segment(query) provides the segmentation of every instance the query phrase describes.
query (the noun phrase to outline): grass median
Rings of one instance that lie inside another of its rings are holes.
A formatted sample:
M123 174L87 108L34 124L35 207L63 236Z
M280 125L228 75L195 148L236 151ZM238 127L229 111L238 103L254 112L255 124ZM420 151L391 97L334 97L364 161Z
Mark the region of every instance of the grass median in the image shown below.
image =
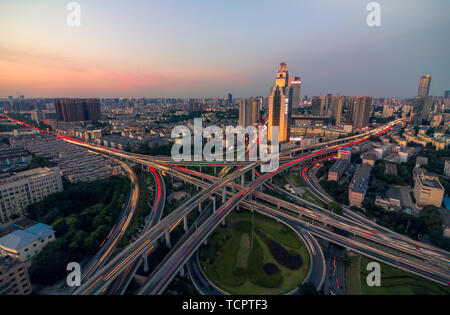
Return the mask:
M252 215L248 212L234 212L227 217L227 227L218 227L208 239L208 244L200 248L199 255L201 266L209 280L226 292L232 294L284 294L295 288L303 282L309 272L310 264L309 252L296 233L284 225L264 216L256 214L254 216L254 230L252 242ZM297 264L289 264L279 259L288 259L297 258ZM270 245L286 255L274 255L269 246Z

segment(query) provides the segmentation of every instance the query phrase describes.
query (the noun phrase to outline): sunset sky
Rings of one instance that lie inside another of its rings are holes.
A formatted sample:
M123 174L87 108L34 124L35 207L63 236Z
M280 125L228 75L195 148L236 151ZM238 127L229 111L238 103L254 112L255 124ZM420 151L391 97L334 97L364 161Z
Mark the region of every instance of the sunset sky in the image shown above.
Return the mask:
M378 0L382 8L381 27L370 28L366 23L368 1L360 0L140 0L80 0L82 27L76 28L68 27L66 5L71 1L53 0L0 0L0 98L24 93L26 97L91 97L209 97L224 96L229 92L238 97L267 95L279 63L285 61L291 75L301 75L303 83L302 96L332 94L411 97L416 94L420 75L432 74L431 95L443 95L445 89L450 89L450 39L449 0Z

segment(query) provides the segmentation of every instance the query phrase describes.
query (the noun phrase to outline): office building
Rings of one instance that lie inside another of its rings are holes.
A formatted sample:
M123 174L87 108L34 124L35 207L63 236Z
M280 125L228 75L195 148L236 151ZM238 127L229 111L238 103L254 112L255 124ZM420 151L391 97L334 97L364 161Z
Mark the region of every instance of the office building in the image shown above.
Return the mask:
M12 217L22 215L26 207L30 204L41 201L47 196L54 193L63 191L62 181L59 168L55 167L56 168L42 168L34 169L18 173L12 176L0 178L0 220L2 223L6 223L10 221Z
M32 289L28 274L26 265L22 262L16 260L6 256L7 257L0 257L0 295L28 295L32 293Z
M426 172L419 172L415 178L414 195L417 207L422 207L428 205L433 205L439 208L441 207L445 191L439 180L437 176L433 176L425 173Z
M56 116L58 121L71 122L93 121L97 121L101 119L100 100L98 99L69 99L55 99L55 104Z
M431 76L427 75L428 76L421 76L420 80L419 85L417 96L420 97L426 97L429 95L429 91L431 83Z
M230 106L234 105L233 104L233 97L231 93L228 93L227 105Z
M420 97L422 96L417 96L414 100L413 106L413 110L412 123L417 125L422 123L422 120L428 120L432 108L433 102L433 98L432 96Z
M269 121L268 140L272 141L272 127L279 127L279 142L281 143L289 141L290 137L290 124L292 108L292 104L297 87L294 83L289 87L289 75L285 63L281 63L280 68L276 75L275 85L271 90L269 101Z
M298 108L300 107L301 89L301 81L300 77L294 76L288 78L288 85L292 90L292 108Z

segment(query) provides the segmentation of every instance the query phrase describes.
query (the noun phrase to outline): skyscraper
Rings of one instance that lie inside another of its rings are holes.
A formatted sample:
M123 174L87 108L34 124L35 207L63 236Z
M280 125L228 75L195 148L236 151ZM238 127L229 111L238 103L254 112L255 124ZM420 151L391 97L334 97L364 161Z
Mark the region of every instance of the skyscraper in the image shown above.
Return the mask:
M258 123L259 117L259 103L258 99L252 98L250 99L241 99L239 103L239 120L238 125L244 127L244 128L252 125L256 125Z
M356 101L354 106L353 115L353 127L358 128L363 128L368 126L371 109L372 101L372 97L364 96L365 97L360 96Z
M97 121L101 119L100 103L100 99L55 99L55 105L57 120L67 122L93 121Z
M292 87L292 108L298 108L300 105L301 84L301 80L300 77L296 76L292 77L289 77L288 80L288 85L291 89Z
M227 104L228 106L232 106L233 104L233 97L231 93L228 93L228 97Z
M348 96L346 100L347 109L346 116L346 123L349 124L353 124L354 116L354 111L356 98L352 96Z
M271 90L269 101L269 125L268 140L272 141L272 127L279 127L279 143L289 141L290 137L290 120L294 95L294 86L289 87L289 75L285 63L280 63L280 69L276 75L276 79L275 84Z
M341 120L343 107L345 102L345 98L343 97L332 97L331 109L332 123L337 126L341 124Z
M260 106L260 99L254 98L253 97L250 101L251 113L251 123L255 125L257 124L259 120Z
M428 96L431 82L431 76L421 76L419 84L418 93L414 101L413 105L412 124L420 124L423 119L427 119L430 110L433 102L432 97Z
M429 95L429 91L431 83L431 76L427 75L428 76L421 76L419 85L417 97L425 97Z
M320 96L313 96L311 103L312 107L311 108L311 115L316 116L321 116L323 113L322 100Z
M324 98L323 110L323 114L324 116L328 116L330 110L332 105L333 98L332 94L327 94Z

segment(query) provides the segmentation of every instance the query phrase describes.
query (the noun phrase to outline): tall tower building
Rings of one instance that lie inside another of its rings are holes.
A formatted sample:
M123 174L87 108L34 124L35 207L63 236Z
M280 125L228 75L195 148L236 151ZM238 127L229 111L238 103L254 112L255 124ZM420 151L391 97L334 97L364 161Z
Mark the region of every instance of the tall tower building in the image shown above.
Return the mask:
M353 127L358 128L363 128L368 126L369 121L369 117L371 110L372 101L372 97L364 96L363 98L362 96L357 99L355 104L353 118L354 116L353 123Z
M431 83L431 76L421 76L418 90L418 94L414 100L413 107L412 122L415 124L420 124L423 119L427 119L432 103L432 97L429 96L429 91Z
M313 96L311 103L312 107L311 108L311 114L314 116L321 116L323 113L322 101L321 97L317 96Z
M255 125L258 124L259 119L260 107L261 100L257 98L253 98L248 102L250 102L251 118L251 124Z
M231 93L228 93L227 105L230 106L234 105L233 104L233 97Z
M332 98L331 111L332 121L333 125L337 126L341 124L342 112L345 101L345 98L343 97L334 97Z
M293 77L289 77L288 80L288 85L291 89L292 87L292 108L299 108L300 106L301 83L301 81L300 77L295 76Z
M428 76L421 76L419 85L417 97L425 97L429 95L429 91L431 82L431 76L427 75Z
M258 123L259 119L259 100L254 98L250 98L252 99L241 99L239 103L239 120L238 125L243 127L245 128L252 125L256 125Z
M269 101L269 125L268 140L272 141L272 127L279 126L279 143L289 141L290 137L290 120L294 95L294 87L289 85L289 75L285 63L281 63L280 68L276 75L276 79L275 84L271 90Z
M327 94L324 98L323 110L323 114L324 116L328 116L330 110L332 105L333 99L333 98L332 94Z
M355 106L356 98L352 96L348 96L346 100L347 109L346 116L346 123L349 124L353 124L354 116L354 110Z

